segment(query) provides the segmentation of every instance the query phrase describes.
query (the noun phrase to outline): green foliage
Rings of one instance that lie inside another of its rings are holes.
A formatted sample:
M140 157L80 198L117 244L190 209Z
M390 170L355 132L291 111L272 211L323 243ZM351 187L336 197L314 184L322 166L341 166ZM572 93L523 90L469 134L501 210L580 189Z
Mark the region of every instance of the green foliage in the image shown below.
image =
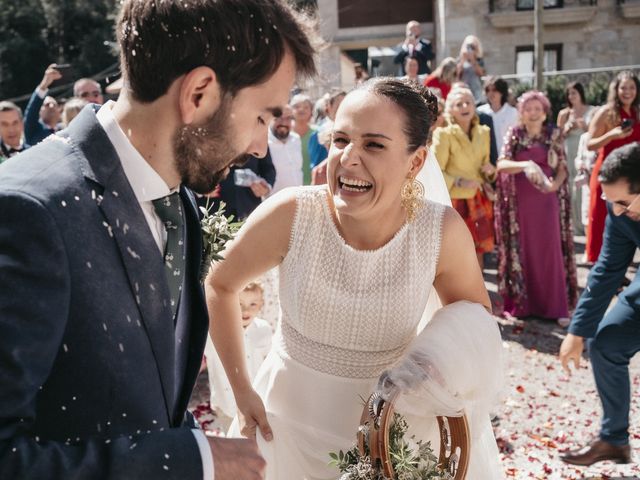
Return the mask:
M552 113L549 120L555 123L558 114L560 110L567 106L565 98L565 88L570 81L565 76L560 75L547 78L544 87L544 91L550 101L552 109ZM606 101L610 79L605 75L600 76L596 75L591 77L586 81L581 82L585 88L585 95L587 103L591 105L603 105ZM517 83L511 87L515 98L516 98L533 88L529 83Z
M552 113L550 118L548 120L555 123L560 110L566 106L565 93L567 82L565 77L557 76L548 78L546 79L544 90L551 104Z
M399 413L394 413L393 419L389 432L389 454L392 466L397 480L451 480L452 476L441 468L429 442L415 441L414 437L410 437L411 443L405 438L408 428L407 420ZM368 449L368 424L360 427L365 436L365 456L360 456L358 448L354 447L346 452L330 453L331 460L329 464L336 467L342 474L339 480L391 480L384 476L378 465L372 465Z
M47 66L51 63L72 63L77 78L94 75L117 62L117 55L110 46L115 41L114 22L117 11L116 0L19 0L0 0L0 99L13 97L31 93L40 81ZM71 90L62 93L66 96L71 94Z
M203 239L204 251L203 255L204 259L201 276L203 282L211 265L215 262L223 259L222 253L228 243L233 239L244 222L233 222L233 215L228 217L224 215L226 203L221 202L217 211L213 213L210 212L211 206L207 203L206 208L200 207L202 215L201 224L201 228Z

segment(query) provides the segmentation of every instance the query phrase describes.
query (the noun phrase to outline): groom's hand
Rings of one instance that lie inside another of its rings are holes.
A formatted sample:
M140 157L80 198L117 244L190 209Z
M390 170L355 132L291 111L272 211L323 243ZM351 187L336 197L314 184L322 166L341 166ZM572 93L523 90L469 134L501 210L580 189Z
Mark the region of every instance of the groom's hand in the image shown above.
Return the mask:
M266 463L260 454L255 440L234 438L207 437L213 456L215 479L252 480L260 480L264 479L266 467Z

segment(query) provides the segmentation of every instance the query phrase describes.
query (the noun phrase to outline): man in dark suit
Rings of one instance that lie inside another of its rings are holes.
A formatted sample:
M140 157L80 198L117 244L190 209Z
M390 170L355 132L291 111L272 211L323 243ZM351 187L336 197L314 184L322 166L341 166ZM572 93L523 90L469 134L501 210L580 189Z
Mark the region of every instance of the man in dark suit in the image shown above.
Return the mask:
M640 144L636 142L614 150L605 160L598 176L607 201L608 215L606 222L603 247L597 261L589 275L587 286L582 295L572 319L568 333L560 348L560 360L568 373L570 360L578 367L586 338L596 384L603 407L603 414L599 439L584 448L566 453L561 458L564 462L576 465L587 466L603 460L610 460L620 463L631 463L629 440L630 384L628 367L630 359L640 350L640 278L637 274L629 286L619 295L614 306L605 314L623 279L636 250L640 245Z
M284 107L296 74L314 74L313 48L298 15L283 2L258 0L207 0L160 5L154 0L124 0L117 25L125 87L116 103L86 107L68 129L0 165L0 479L139 479L236 480L263 478L264 463L253 440L206 437L185 410L200 366L207 330L207 311L200 282L202 238L192 192L210 192L231 164L248 154L262 156L266 153L268 121Z
M53 97L47 95L50 85L56 80L60 79L62 75L56 68L56 64L52 64L47 67L40 83L33 92L25 110L24 121L24 131L26 142L31 145L35 145L53 133L57 130L61 117L61 107Z
M435 57L432 47L431 42L421 36L421 30L420 23L415 20L410 20L406 26L406 37L403 43L399 46L399 50L394 59L394 63L400 65L402 75L406 74L404 66L406 57L416 58L419 66L418 75L425 75L431 73L430 63Z

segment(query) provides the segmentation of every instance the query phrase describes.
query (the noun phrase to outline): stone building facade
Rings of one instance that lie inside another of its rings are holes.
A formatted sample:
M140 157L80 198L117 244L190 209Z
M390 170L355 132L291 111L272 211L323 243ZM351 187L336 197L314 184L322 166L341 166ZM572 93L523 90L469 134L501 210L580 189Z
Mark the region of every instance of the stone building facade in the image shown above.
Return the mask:
M484 48L484 59L488 73L506 75L531 72L533 67L533 0L366 0L317 0L322 35L332 44L321 57L321 84L348 87L353 83L348 66L349 58L377 69L377 73L395 74L392 58L393 49L404 40L405 21L415 19L421 22L423 34L432 41L437 54L436 63L446 56L457 57L463 38L471 33L480 38ZM545 0L544 22L545 70L577 70L640 64L640 0Z

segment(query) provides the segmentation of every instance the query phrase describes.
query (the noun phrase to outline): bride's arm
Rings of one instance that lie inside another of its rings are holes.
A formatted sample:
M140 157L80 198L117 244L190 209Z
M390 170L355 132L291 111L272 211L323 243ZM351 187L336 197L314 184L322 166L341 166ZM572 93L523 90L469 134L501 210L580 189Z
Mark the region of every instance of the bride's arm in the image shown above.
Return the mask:
M434 285L443 305L447 305L462 300L478 303L482 305L491 312L491 305L478 262L472 237L465 223L456 211L451 208L447 208L444 214L443 223L443 232L438 263Z
M261 204L249 217L230 246L223 252L224 260L213 264L205 281L205 289L209 314L209 331L230 383L240 411L243 397L251 396L253 392L245 361L243 334L239 301L239 293L245 285L280 263L287 253L296 207L295 190L284 190Z

